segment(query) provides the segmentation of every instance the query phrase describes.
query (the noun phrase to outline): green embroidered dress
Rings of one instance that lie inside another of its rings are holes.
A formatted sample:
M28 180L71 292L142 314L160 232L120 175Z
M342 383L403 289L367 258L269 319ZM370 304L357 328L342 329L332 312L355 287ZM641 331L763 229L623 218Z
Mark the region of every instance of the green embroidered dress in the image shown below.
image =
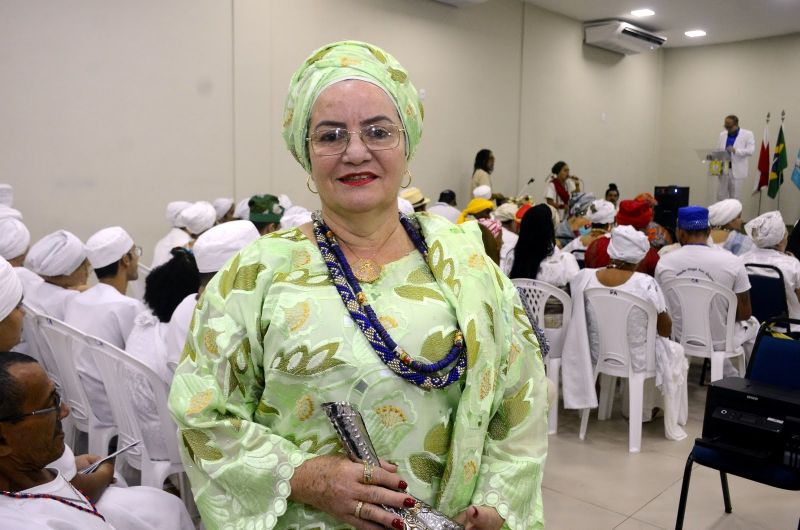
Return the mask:
M319 404L328 401L350 401L360 408L379 456L399 463L399 474L409 483L409 491L453 517L470 504L494 506L506 520L506 528L529 529L543 526L540 486L546 452L546 386L538 346L512 285L484 254L479 232L473 222L457 227L437 217L420 214L418 218L430 251L430 269L417 251L385 266L380 280L362 287L390 335L410 353L429 361L439 360L450 349L457 322L466 336L469 362L463 381L442 390L424 391L389 372L352 320L330 280L317 246L296 229L270 234L244 249L212 280L197 306L182 362L176 373L169 402L181 432L180 447L197 502L206 528L301 529L331 529L348 527L311 507L287 501L293 470L308 459L340 450L336 435Z

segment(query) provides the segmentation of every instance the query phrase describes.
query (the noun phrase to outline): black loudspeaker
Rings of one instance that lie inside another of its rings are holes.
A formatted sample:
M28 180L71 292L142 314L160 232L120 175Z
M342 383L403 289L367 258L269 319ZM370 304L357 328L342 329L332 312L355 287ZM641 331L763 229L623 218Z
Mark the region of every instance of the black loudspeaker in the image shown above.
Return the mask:
M654 221L671 231L674 234L677 224L678 208L689 205L689 187L672 186L656 186L654 190L654 197L658 203L655 207L654 216Z

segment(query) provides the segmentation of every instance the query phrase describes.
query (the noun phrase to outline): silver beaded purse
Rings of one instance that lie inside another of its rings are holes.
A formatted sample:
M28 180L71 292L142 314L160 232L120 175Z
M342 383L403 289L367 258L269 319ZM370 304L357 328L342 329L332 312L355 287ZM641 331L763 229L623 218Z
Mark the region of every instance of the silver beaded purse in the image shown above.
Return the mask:
M361 415L355 406L346 402L329 402L322 405L323 410L325 411L334 427L346 454L354 462L362 462L379 467L380 462L372 443ZM419 499L415 499L417 504L412 508L396 508L383 506L384 509L402 517L407 530L464 530L463 526L453 521Z

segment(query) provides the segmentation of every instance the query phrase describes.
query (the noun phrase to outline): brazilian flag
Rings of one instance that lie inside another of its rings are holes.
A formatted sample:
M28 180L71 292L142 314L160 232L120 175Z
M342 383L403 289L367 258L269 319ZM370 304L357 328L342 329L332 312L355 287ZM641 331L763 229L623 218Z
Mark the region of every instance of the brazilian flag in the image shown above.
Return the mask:
M774 199L778 194L780 187L783 183L783 172L788 166L783 128L781 124L773 158L772 167L769 175L768 188L768 196Z

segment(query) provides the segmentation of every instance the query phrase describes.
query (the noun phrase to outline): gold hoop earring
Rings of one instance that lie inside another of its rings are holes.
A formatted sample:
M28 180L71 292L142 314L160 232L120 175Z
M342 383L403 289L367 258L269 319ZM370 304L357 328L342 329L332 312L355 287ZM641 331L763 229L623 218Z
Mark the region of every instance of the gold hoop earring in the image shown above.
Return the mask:
M312 189L311 184L311 179L310 174L307 178L307 187L309 191L313 194L318 194L318 191Z
M401 188L405 189L409 187L411 185L413 178L413 176L410 170L406 169L405 173L408 177L408 183L405 185L401 185Z

